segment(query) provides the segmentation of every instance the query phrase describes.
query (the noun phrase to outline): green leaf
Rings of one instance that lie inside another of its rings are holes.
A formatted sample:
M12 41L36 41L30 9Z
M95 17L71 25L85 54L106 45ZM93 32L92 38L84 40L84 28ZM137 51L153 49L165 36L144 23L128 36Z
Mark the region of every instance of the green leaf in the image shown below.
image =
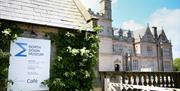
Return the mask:
M97 33L93 33L87 32L89 33L83 32L66 32L66 30L64 31L62 31L56 34L51 34L50 39L53 40L57 50L56 53L56 58L53 62L52 60L51 74L50 79L45 84L50 87L50 91L89 91L93 89L93 81L95 78L94 74L94 70L92 70L95 66L97 62L96 62L98 58L97 57L97 53L99 45L98 46L99 38L97 35Z

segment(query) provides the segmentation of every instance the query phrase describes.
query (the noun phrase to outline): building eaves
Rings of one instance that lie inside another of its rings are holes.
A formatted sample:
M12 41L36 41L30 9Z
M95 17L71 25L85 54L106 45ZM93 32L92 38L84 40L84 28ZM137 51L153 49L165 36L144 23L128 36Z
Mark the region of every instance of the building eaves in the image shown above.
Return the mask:
M92 30L91 26L87 23L88 15L86 12L87 12L83 7L79 6L80 4L79 0L0 0L0 19L6 20L10 20L15 21L29 23L42 25L51 26L55 27L72 29L79 30L83 30L92 31Z

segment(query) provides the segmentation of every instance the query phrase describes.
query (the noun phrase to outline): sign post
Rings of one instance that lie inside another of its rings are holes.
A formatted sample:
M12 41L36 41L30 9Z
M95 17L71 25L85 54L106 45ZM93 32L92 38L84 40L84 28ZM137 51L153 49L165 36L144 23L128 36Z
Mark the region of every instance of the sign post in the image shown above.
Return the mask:
M19 37L18 39L13 42L11 42L10 53L11 54L10 59L10 63L8 76L8 80L12 80L13 82L14 83L8 86L8 91L32 91L37 90L35 91L44 90L48 90L49 88L41 84L43 81L48 79L49 78L50 68L50 52L51 46L50 40L37 39L25 38Z

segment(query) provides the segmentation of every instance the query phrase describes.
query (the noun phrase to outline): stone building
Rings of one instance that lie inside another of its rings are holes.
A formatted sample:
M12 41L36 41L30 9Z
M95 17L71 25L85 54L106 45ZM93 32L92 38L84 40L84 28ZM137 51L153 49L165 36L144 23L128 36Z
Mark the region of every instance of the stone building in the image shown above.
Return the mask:
M119 29L118 35L114 34L115 29L112 26L112 19L111 0L100 0L100 12L96 14L90 10L87 11L83 6L79 0L0 0L0 21L15 22L24 32L20 35L23 37L43 39L46 39L45 32L50 32L57 33L58 31L65 30L70 31L83 30L92 31L92 27L96 25L96 24L103 27L103 31L99 34L100 38L99 61L98 65L99 71L158 71L172 71L172 47L171 43L167 38L163 29L160 34L157 33L157 29L155 26L152 34L149 25L146 29L133 32L128 30ZM51 59L52 60L55 49L52 44Z
M172 47L171 43L167 38L165 33L163 29L162 29L161 33L158 33L157 28L158 27L153 27L153 34L149 26L145 29L134 31L134 34L132 31L128 30L119 29L118 31L118 35L114 34L115 28L112 27L112 19L111 0L101 0L100 3L100 12L96 14L93 11L89 10L89 13L95 17L99 19L97 23L98 25L103 27L103 31L98 35L100 35L100 39L99 60L99 71L151 71L149 72L156 71L172 71Z

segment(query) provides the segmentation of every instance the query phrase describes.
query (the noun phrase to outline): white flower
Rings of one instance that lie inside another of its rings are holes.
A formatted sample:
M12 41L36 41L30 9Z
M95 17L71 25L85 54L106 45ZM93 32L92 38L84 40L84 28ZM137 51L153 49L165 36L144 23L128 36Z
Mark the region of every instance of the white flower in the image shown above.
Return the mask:
M15 40L18 36L16 33L14 36Z
M73 33L67 32L65 35L69 37L75 37L75 35Z
M80 53L81 57L85 52L85 49L87 48L83 47L84 48L80 49Z
M66 51L69 52L71 52L72 48L69 46L68 46Z
M8 27L7 30L6 28L3 32L2 30L2 33L5 34L5 36L10 35L11 31Z
M58 56L58 61L61 61L62 59L62 57Z
M73 55L77 55L79 52L79 50L74 48L71 50L71 51Z
M91 77L90 76L90 75L88 71L85 71L85 78Z
M64 76L68 77L69 76L69 72L65 72L64 75Z
M87 49L84 47L81 49L80 50L80 55L83 56L85 54L89 53L89 50L85 50Z

